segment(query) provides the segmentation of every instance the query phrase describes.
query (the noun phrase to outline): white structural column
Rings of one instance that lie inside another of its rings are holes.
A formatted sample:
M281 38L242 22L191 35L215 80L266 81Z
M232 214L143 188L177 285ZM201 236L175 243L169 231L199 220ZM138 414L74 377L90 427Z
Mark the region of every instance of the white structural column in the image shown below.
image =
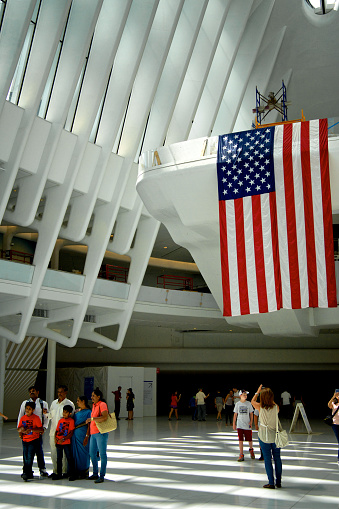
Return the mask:
M55 399L55 380L56 358L56 342L52 340L48 340L47 349L47 366L46 389L46 399L49 404Z
M230 77L211 133L213 135L232 132L241 104L243 97L259 51L261 42L274 5L275 0L263 0L255 10L250 18L240 44L236 59L235 59Z
M228 11L230 5L230 1L220 2L217 0L211 0L208 4L190 61L185 77L173 114L169 127L166 139L166 145L187 139L203 92L210 68L219 39Z
M1 71L0 76L0 112L2 111L15 69L19 59L24 42L27 29L30 23L33 11L37 0L13 0L7 3L4 17L0 34L0 67Z
M198 138L202 136L210 136L216 118L224 95L243 35L246 26L250 15L253 2L252 0L239 0L236 2L232 2L226 14L219 40L213 55L213 60L206 80L206 84L202 92L200 101L188 137L190 139Z
M201 28L208 4L208 0L186 0L184 4L172 42L164 68L153 100L142 150L143 152L162 145L166 137L168 126L171 121L174 109L190 63L191 59Z
M3 412L4 404L4 398L5 380L6 358L7 340L4 338L0 338L0 406L1 412Z

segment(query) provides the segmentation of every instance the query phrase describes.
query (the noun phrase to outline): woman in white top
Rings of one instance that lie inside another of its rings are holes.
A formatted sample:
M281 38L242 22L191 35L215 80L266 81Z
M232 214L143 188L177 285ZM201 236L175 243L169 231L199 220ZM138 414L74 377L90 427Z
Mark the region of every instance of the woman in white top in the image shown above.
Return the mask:
M335 392L334 394L328 403L328 407L332 410L332 416L335 412L335 414L333 417L333 421L332 428L334 432L337 439L339 445L339 410L336 412L339 406L339 392ZM339 462L339 448L338 450L338 464Z
M267 474L269 483L263 486L264 488L275 489L274 487L281 488L282 464L280 454L280 448L277 448L275 441L277 418L279 427L281 430L281 426L278 417L279 408L274 401L274 395L271 389L267 388L262 389L262 385L260 385L251 402L252 406L259 411L259 430L258 434L260 447L264 458L266 474ZM274 484L274 476L272 462L272 455L274 460L276 481ZM260 403L257 402L257 398L260 393Z

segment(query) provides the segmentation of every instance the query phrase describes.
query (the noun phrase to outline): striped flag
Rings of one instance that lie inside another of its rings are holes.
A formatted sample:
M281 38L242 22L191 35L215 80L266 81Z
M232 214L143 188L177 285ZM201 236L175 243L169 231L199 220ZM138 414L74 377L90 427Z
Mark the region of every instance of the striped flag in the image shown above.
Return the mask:
M294 123L229 134L219 137L217 169L218 177L221 258L224 316L232 316L270 312L281 309L297 309L311 307L337 307L328 154L327 119Z

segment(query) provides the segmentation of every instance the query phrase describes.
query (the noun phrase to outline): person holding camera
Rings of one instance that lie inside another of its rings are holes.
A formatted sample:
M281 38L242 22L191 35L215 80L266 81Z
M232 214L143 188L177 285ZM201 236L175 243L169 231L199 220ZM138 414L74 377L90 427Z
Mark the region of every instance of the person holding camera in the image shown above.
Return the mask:
M259 430L258 435L260 447L264 460L266 473L269 481L270 482L262 487L270 489L281 488L282 468L282 463L280 453L280 449L276 446L275 441L277 425L277 419L278 421L278 427L280 425L278 417L279 408L274 399L274 394L270 388L263 388L261 384L252 399L251 403L255 410L259 410ZM274 460L276 481L274 484L274 475L272 461L272 455ZM257 402L257 398L260 393L260 403Z
M328 402L328 406L332 411L333 420L332 427L338 443L339 445L339 410L338 412L339 404L339 389L336 389L333 396L332 397ZM339 462L339 447L338 449L338 464Z

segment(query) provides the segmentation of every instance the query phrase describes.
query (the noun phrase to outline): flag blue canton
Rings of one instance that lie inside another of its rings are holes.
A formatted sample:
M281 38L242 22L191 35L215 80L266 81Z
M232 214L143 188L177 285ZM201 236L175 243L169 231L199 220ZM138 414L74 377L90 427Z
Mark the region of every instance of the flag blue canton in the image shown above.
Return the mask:
M267 127L269 128L246 131L219 136L217 165L219 200L232 200L249 196L253 196L275 191L274 169L273 156L274 133L275 127Z

